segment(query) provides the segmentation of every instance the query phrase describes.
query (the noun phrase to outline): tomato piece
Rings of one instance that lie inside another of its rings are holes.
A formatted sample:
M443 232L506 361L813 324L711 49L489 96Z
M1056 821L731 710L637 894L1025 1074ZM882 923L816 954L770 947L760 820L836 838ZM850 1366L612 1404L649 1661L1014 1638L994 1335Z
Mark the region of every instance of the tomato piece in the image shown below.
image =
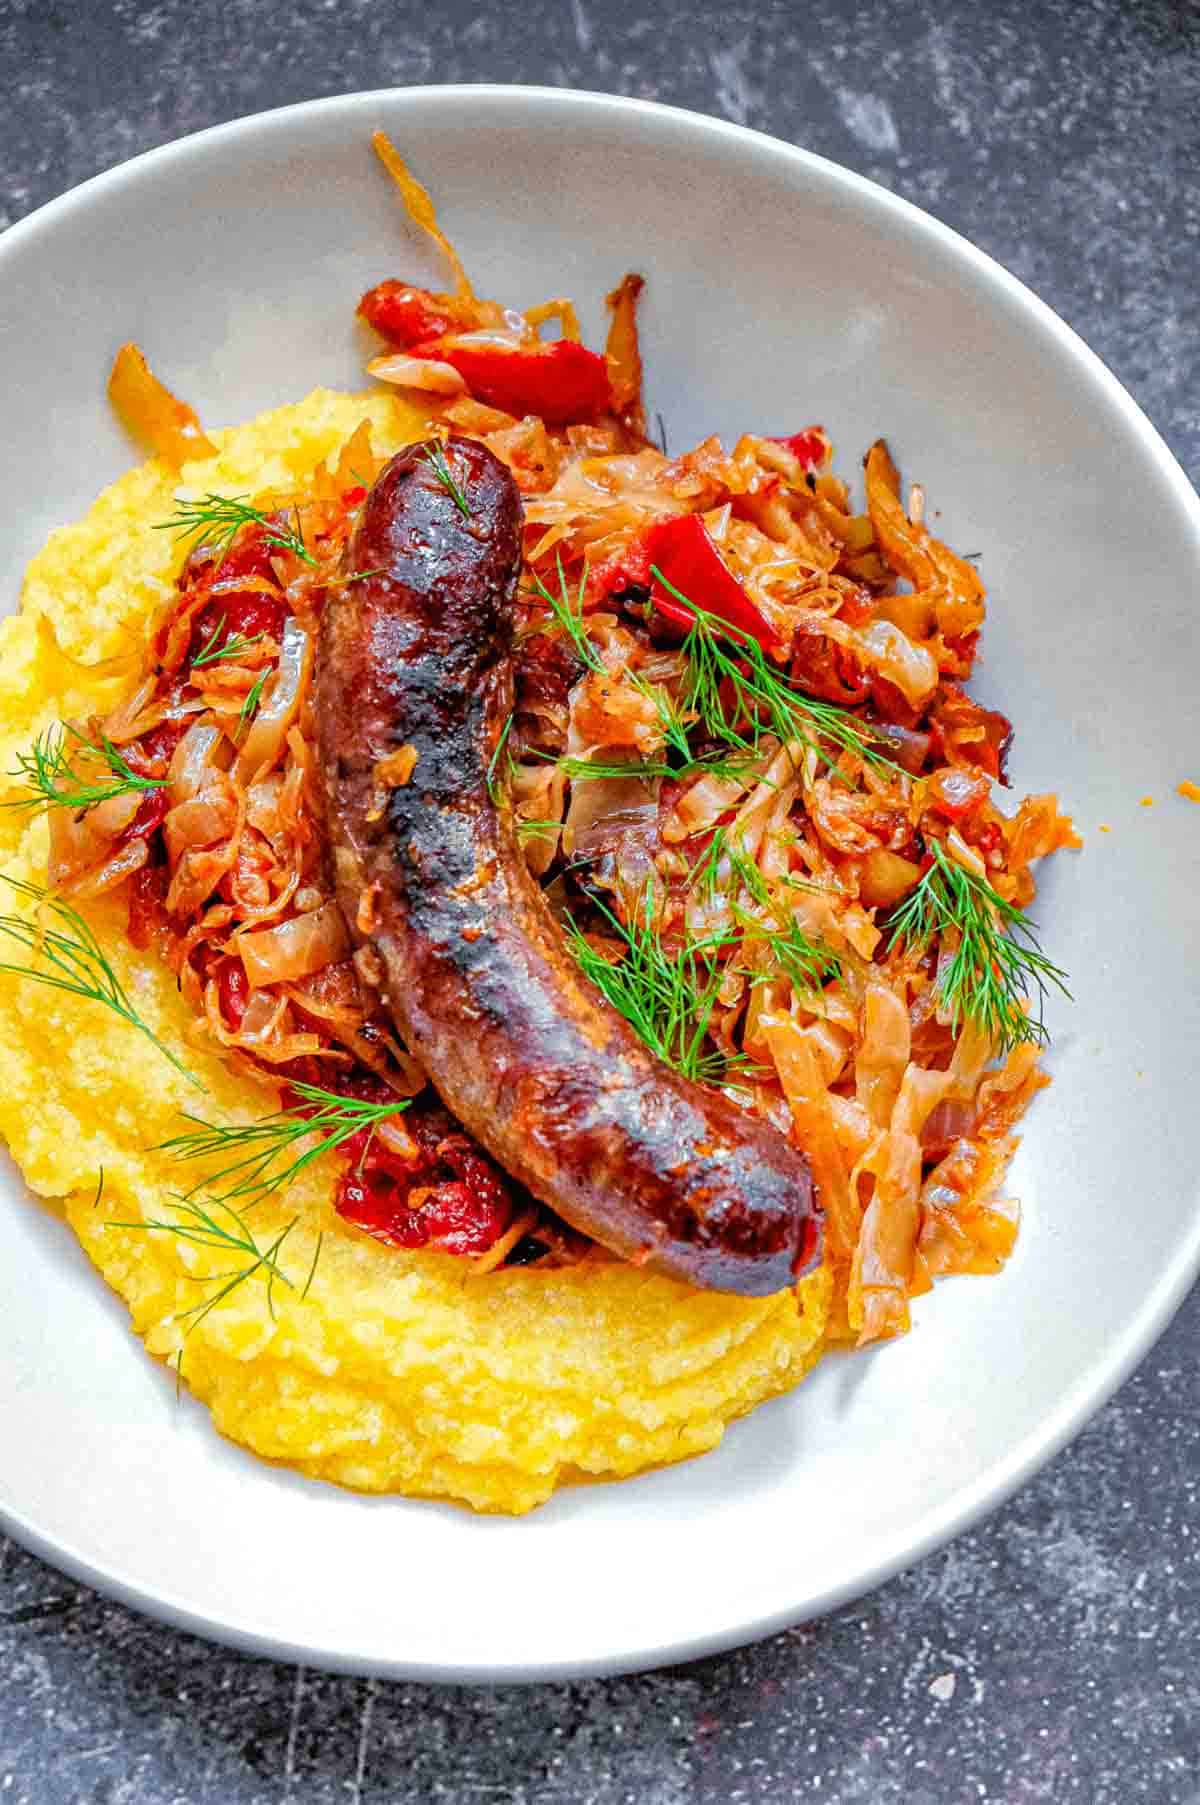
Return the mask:
M144 794L137 810L130 822L120 834L117 844L121 845L137 838L148 839L162 825L170 806L167 789L163 788L148 791Z
M984 708L954 682L944 678L930 705L930 723L933 733L933 751L949 760L974 766L1007 786L1006 763L1012 739L1012 724L1002 713Z
M562 339L519 346L432 342L411 347L413 354L443 361L459 371L476 399L518 417L535 414L551 426L590 419L609 408L611 399L607 367L603 358L575 341Z
M810 695L846 706L860 705L869 697L871 686L870 674L865 672L853 653L818 632L802 630L796 633L793 643L790 673L793 680Z
M821 427L812 427L790 436L771 436L771 442L784 446L810 471L814 471L826 461L830 448Z
M146 864L133 874L127 884L127 931L130 942L136 948L143 951L160 941L165 941L169 932L165 904L170 881L170 872L164 864Z
M401 1120L414 1145L410 1158L390 1150L366 1129L347 1140L340 1150L347 1163L334 1201L338 1214L378 1240L402 1248L434 1247L458 1255L482 1254L505 1232L513 1215L505 1177L438 1104L418 1099ZM333 1083L339 1092L373 1102L386 1102L392 1095L379 1079L367 1074L361 1080L336 1078ZM299 1100L284 1098L287 1107L312 1108Z
M217 972L218 997L221 1015L229 1027L235 1030L240 1027L249 1000L250 986L241 958L231 956L222 960Z
M456 1255L478 1254L487 1250L507 1229L510 1213L506 1200L458 1179L431 1186L423 1185L417 1180L397 1182L386 1168L369 1163L361 1169L351 1165L339 1186L335 1206L339 1215L373 1237L390 1245L411 1249L432 1246Z
M588 575L588 598L598 604L608 597L632 589L649 588L652 579L650 574L649 529L641 529L631 540L625 549L596 565Z
M206 650L210 659L236 636L253 641L263 635L279 641L290 612L282 595L271 595L261 592L233 592L213 595L197 613L193 622L189 651L189 662Z
M376 1239L394 1246L411 1249L433 1246L455 1255L483 1254L508 1227L508 1210L490 1198L480 1196L462 1181L450 1181L432 1188L398 1186L376 1169L366 1169L361 1174L352 1168L340 1185L336 1205L338 1214Z
M873 599L868 591L860 589L845 595L838 610L839 617L853 627L863 626L874 618L876 611Z
M956 661L958 668L955 674L970 677L978 647L979 633L977 629L966 634L954 636L950 635L945 636L943 642L946 649Z
M189 723L187 719L163 721L133 742L120 749L130 767L140 776L160 778L165 777L176 748L187 730Z
M1004 847L1004 833L999 821L995 819L972 818L963 824L963 837L980 852L986 862L994 852L1002 852Z

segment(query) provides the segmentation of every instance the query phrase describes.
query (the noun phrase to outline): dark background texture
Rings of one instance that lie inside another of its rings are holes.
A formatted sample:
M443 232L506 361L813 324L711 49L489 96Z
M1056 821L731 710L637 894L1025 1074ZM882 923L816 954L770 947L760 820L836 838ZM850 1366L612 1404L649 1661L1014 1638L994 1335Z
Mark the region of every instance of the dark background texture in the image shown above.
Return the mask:
M686 1805L813 1800L828 1805L956 1805L961 1802L1200 1805L1200 1681L1197 1670L1197 1296L1140 1371L1067 1452L983 1526L859 1603L754 1648L647 1676L520 1689L457 1690L329 1676L228 1653L148 1622L72 1583L0 1537L0 1805L406 1805L429 1801L511 1801L513 1805ZM103 168L200 127L308 97L396 84L492 80L603 89L688 106L771 132L846 164L932 211L1021 276L1085 337L1135 395L1194 479L1200 466L1200 6L1157 0L840 5L701 0L554 0L428 7L382 0L0 1L0 228Z

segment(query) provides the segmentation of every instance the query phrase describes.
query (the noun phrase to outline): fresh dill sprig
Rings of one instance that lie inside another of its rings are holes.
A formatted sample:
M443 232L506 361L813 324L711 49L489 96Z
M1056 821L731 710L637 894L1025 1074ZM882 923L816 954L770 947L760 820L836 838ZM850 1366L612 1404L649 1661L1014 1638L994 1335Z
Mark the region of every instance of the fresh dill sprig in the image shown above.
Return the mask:
M624 946L623 956L614 963L594 947L570 915L565 922L568 942L583 974L633 1027L653 1053L684 1077L703 1083L719 1083L737 1063L715 1047L706 1046L711 1018L726 971L714 955L738 943L739 934L723 930L692 941L676 952L667 952L656 916L653 883L648 885L626 925L598 898L596 905Z
M244 698L235 727L235 737L239 738L244 730L248 727L260 701L265 684L271 672L265 669L258 677Z
M840 956L824 942L809 936L793 916L782 929L770 928L764 935L772 956L799 993L817 991L826 983L841 977L843 968Z
M892 918L889 951L901 939L918 952L944 936L956 936L953 954L938 979L938 995L956 1031L965 1019L977 1025L1005 1053L1024 1041L1044 1045L1048 1037L1042 1013L1051 985L1069 998L1066 974L1041 951L1034 925L1020 908L1003 898L988 882L953 861L936 838L928 841L934 862ZM1036 992L1037 1014L1027 1013L1021 999Z
M204 1175L184 1196L189 1203L200 1190L209 1190L221 1206L246 1199L248 1208L272 1191L292 1184L313 1162L363 1130L372 1131L382 1122L397 1117L408 1105L407 1098L380 1104L349 1097L297 1082L290 1088L311 1108L307 1111L279 1110L250 1124L213 1124L184 1112L184 1119L193 1125L189 1130L160 1144L160 1149L179 1161L234 1156L216 1171Z
M472 511L464 493L450 470L441 441L433 438L423 446L420 454L430 466L439 484L450 496L461 515L466 519L472 518Z
M745 776L746 761L742 759L724 759L718 756L693 759L682 765L676 766L661 760L633 759L626 761L589 760L570 755L553 756L531 748L527 755L552 759L565 776L576 782L607 778L633 778L646 782L661 778L685 779L692 776L709 776L722 778L739 779Z
M657 712L666 745L684 761L685 768L693 762L686 722L682 712L661 684L653 684L639 673L630 671L627 679L639 693L652 702Z
M79 811L130 793L147 793L163 788L167 780L144 777L134 771L111 741L101 733L98 746L68 723L50 727L37 737L29 750L17 754L17 767L7 775L24 779L31 794L4 802L3 807L29 810L62 806ZM108 777L80 775L70 761L80 750L90 755L106 769Z
M262 642L266 633L261 632L249 638L239 633L231 634L225 645L218 648L218 642L226 624L226 618L223 614L198 654L191 662L191 669L201 668L222 660L233 659Z
M628 680L638 692L651 701L656 709L666 748L682 762L658 774L670 775L681 781L694 776L703 776L743 780L747 778L749 768L755 763L753 749L742 751L732 758L712 751L698 757L694 755L689 738L689 722L683 710L672 698L663 685L651 683L638 672L627 672Z
M688 877L688 887L711 899L722 887L722 867L727 861L730 871L744 889L759 913L747 909L731 898L731 913L746 932L745 938L765 941L773 958L798 991L810 992L843 975L842 958L826 943L809 935L792 915L780 922L785 912L776 890L812 888L802 880L784 876L774 888L756 863L728 837L725 828L717 828L704 854Z
M285 1242L297 1225L298 1218L293 1218L265 1246L259 1243L242 1213L228 1203L217 1199L207 1206L184 1197L166 1203L175 1216L107 1222L106 1228L169 1233L181 1242L235 1257L235 1269L212 1274L184 1274L198 1283L214 1285L215 1289L195 1305L179 1314L177 1319L185 1324L184 1341L200 1323L238 1288L257 1275L265 1277L268 1314L275 1321L274 1287L277 1283L294 1292L296 1285L280 1266L279 1257ZM308 1296L324 1240L319 1233L306 1281L299 1293L301 1302ZM175 1361L178 1377L182 1377L183 1351L181 1347Z
M563 755L555 761L562 772L574 781L581 781L609 778L617 779L630 778L647 781L676 774L671 766L661 761L636 760L622 761L598 761Z
M282 527L267 514L250 504L246 497L225 497L210 492L201 500L178 501L176 514L168 521L156 523L158 530L171 530L179 539L194 538L200 543L211 545L218 557L226 553L241 527L251 524L266 526L266 544L290 553L309 566L316 566L318 560L304 543L298 511L294 509L295 531Z
M883 736L838 705L805 695L774 667L755 638L696 605L664 576L658 566L651 566L651 575L696 617L681 647L687 671L678 706L680 715L700 722L707 736L749 755L757 750L765 732L775 735L782 744L796 739L812 750L831 771L838 771L837 754L847 752L877 768L895 771L900 768L877 748ZM721 690L726 688L734 706L729 710Z
M556 556L559 592L556 596L536 573L531 573L533 593L549 607L555 620L572 643L580 660L586 668L597 674L606 674L606 667L588 636L583 614L583 603L589 570L588 563L584 561L577 591L573 596L568 586L560 551Z
M487 790L493 806L500 807L501 798L500 782L496 775L502 756L506 756L509 774L513 767L511 752L506 752L509 737L514 721L514 714L510 711L501 730L487 769L486 778Z
M203 1091L205 1087L138 1015L91 927L74 908L45 889L3 873L4 879L15 891L54 915L62 926L54 928L43 921L14 915L0 915L0 934L25 949L30 957L30 964L0 962L0 971L85 999L96 1001L143 1034L188 1081Z
M563 825L562 821L552 820L536 820L524 819L517 822L516 830L519 838L550 838L561 832Z

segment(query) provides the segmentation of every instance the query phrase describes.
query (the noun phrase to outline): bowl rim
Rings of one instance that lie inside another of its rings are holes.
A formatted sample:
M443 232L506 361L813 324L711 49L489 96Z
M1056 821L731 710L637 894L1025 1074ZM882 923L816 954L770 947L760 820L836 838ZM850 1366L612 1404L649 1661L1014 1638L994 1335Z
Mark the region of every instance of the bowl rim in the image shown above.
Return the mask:
M773 1634L861 1597L990 1515L1069 1442L1122 1385L1168 1325L1200 1272L1200 1212L1186 1237L1103 1360L1091 1368L1008 1456L924 1520L919 1535L898 1536L857 1578L832 1585L818 1595L700 1635L583 1659L562 1658L481 1665L366 1659L209 1616L178 1598L149 1590L127 1575L97 1564L81 1549L40 1532L36 1524L0 1503L0 1530L68 1575L151 1618L248 1653L333 1671L456 1684L558 1681L642 1671L725 1651ZM408 85L340 93L248 113L142 151L51 199L0 233L0 284L12 259L44 233L58 231L97 197L136 185L143 172L266 132L281 132L300 117L348 115L414 97L451 107L486 105L519 113L542 107L684 126L723 147L813 175L827 191L890 217L955 260L968 274L1029 319L1121 415L1149 458L1191 532L1200 562L1200 497L1155 425L1108 366L1049 305L987 252L919 206L835 161L765 132L682 107L594 90L483 82Z

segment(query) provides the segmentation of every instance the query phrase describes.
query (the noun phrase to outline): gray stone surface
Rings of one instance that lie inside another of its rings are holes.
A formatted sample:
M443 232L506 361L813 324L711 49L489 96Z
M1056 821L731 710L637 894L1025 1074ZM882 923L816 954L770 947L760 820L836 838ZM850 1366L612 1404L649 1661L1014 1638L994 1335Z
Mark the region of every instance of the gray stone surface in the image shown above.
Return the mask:
M251 1661L146 1623L0 1542L0 1805L331 1805L490 1800L535 1805L706 1805L710 1801L818 1800L844 1805L948 1805L969 1802L1200 1805L1200 1676L1197 1669L1197 1297L1140 1372L1071 1449L987 1524L859 1604L742 1653L644 1677L520 1691L383 1685ZM465 79L546 82L634 93L722 114L825 152L927 207L1009 265L1078 328L1138 397L1194 478L1199 469L1200 10L1188 0L1043 0L773 4L768 0L528 0L521 6L302 0L0 0L0 226L121 158L214 122L309 96L390 84Z

